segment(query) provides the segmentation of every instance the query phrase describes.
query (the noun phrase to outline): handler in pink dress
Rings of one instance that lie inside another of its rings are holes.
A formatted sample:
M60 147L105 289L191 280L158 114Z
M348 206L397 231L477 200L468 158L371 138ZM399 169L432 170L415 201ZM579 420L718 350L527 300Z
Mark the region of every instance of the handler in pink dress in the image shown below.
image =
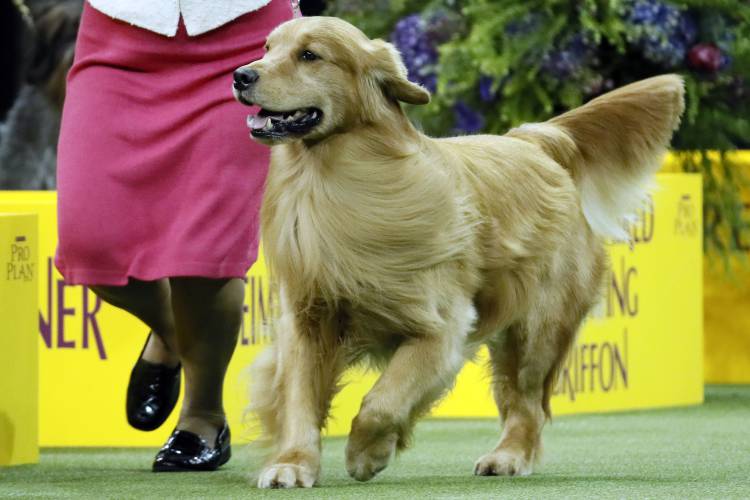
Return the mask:
M179 391L181 369L185 377L185 396L177 427L155 459L153 471L213 470L230 459L230 438L222 403L223 379L235 346L242 313L245 274L256 258L258 249L258 212L269 159L269 150L249 139L244 124L247 110L233 99L231 88L233 70L262 56L265 37L274 27L293 16L289 0L91 0L85 5L73 65L68 78L58 153L58 189L59 243L55 264L68 282L90 286L102 299L139 317L152 331L132 372L127 397L127 419L136 428L149 431L159 427L173 410Z

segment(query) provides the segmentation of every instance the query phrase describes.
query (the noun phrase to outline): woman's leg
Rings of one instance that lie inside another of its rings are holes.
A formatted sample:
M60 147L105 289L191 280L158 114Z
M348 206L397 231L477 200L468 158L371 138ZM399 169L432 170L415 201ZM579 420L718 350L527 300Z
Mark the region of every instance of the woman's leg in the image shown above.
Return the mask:
M241 322L244 296L244 282L240 279L184 278L170 278L172 308L176 329L176 346L184 370L185 382L184 400L177 428L199 434L210 446L215 442L217 433L225 422L223 403L223 384L226 371L235 348Z
M143 359L152 363L166 365L172 367L177 365L179 359L177 355L175 325L172 309L170 285L169 281L165 279L154 281L142 281L131 278L126 286L89 286L93 291L107 303L131 313L147 325L156 334L150 336L148 343L142 355Z
M105 301L136 316L154 331L142 356L146 361L173 366L182 361L185 379L185 393L178 428L196 433L212 444L225 419L223 407L223 379L236 344L240 325L244 295L244 282L240 279L171 278L150 282L131 279L126 287L95 286L90 288Z

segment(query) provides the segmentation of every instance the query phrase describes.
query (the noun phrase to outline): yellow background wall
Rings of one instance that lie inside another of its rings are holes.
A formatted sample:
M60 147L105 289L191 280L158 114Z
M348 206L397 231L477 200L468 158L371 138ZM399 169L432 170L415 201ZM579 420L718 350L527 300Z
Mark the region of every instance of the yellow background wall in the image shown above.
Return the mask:
M0 466L33 463L38 462L38 363L37 329L38 261L37 216L33 214L0 214Z
M739 243L746 248L745 254L730 260L728 271L719 257L715 255L704 256L704 359L705 381L709 383L750 383L750 230L739 236ZM728 159L734 164L735 178L744 178L746 183L750 186L750 151L740 151L728 155ZM744 211L745 219L750 221L750 188L743 190ZM673 172L680 166L669 157L663 170ZM711 158L715 163L717 156L712 154Z
M644 213L641 222L633 227L634 245L611 245L612 269L607 295L598 313L586 323L564 373L552 406L555 413L587 412L701 403L703 397L701 295L701 198L700 177L693 175L663 175L658 178L662 188L654 194L655 209ZM32 210L40 215L39 347L40 351L40 439L42 446L158 446L169 436L175 421L175 414L159 430L146 434L129 428L125 418L125 390L130 371L146 338L147 328L132 317L101 302L85 288L68 286L51 265L55 245L56 221L54 193L0 192L0 211ZM246 307L240 341L226 378L226 407L236 437L242 437L241 416L246 403L243 371L269 338L262 322L272 314L277 299L271 294L263 262L259 261L248 273ZM481 355L477 363L466 366L453 393L433 413L437 416L496 416ZM346 377L351 383L335 400L330 434L346 433L364 392L372 385L375 375L352 370Z

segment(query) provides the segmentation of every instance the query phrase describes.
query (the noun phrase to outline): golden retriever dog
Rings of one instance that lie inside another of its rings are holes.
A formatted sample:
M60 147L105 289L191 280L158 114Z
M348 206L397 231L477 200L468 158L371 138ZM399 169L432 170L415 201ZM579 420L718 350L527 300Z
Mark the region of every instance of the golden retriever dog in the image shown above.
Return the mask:
M541 453L541 429L550 413L549 402L557 373L584 317L599 297L607 264L603 243L605 237L626 238L626 219L639 205L683 112L683 81L675 75L660 76L629 85L546 122L521 126L500 137L484 135L436 139L421 134L408 120L399 103L426 104L431 97L425 89L407 80L405 68L395 48L382 40L371 40L355 27L336 18L316 17L286 21L268 36L265 57L235 71L234 93L240 102L262 108L247 119L253 139L272 146L272 160L262 208L262 238L270 272L279 285L281 311L273 344L259 356L252 368L251 408L258 414L273 450L257 481L260 488L314 486L320 475L321 433L342 372L351 364L367 362L382 368L381 377L366 396L351 427L346 450L346 470L355 480L368 481L387 466L396 451L407 447L415 421L452 387L458 372L483 344L490 350L493 391L503 428L497 446L474 463L476 475L528 475Z

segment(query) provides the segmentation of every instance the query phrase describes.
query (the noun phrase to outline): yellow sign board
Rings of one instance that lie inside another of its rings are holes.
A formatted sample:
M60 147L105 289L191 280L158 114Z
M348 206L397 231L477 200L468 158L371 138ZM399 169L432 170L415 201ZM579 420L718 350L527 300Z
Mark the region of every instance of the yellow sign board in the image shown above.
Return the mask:
M699 176L683 174L659 175L661 189L654 194L653 210L645 211L640 223L633 227L634 245L611 245L612 271L607 295L597 315L588 321L571 355L553 401L553 411L559 414L701 403L702 395L701 189ZM39 345L40 349L40 438L42 446L159 446L173 429L175 415L160 429L148 434L128 428L125 416L125 391L129 374L145 340L148 328L127 314L99 301L94 294L83 287L67 285L51 264L55 249L56 219L54 193L24 192L0 192L0 211L33 211L39 213L40 229ZM248 273L245 312L238 348L230 366L225 387L226 409L236 437L242 438L242 415L246 400L246 368L269 338L265 324L278 298L271 294L262 258ZM470 364L461 372L456 388L432 413L436 416L496 416L496 412L482 358L475 364ZM364 394L375 380L375 375L352 371L345 376L349 384L334 400L333 417L328 430L329 434L345 434Z
M0 214L0 323L2 329L0 333L0 466L33 463L38 462L39 453L38 434L38 364L37 329L38 261L37 216L33 214Z
M704 256L704 357L705 383L721 383L750 384L750 229L741 230L731 234L732 243L738 251L728 262L728 270L722 258L716 254ZM725 160L729 162L729 170L735 183L740 179L744 179L745 185L741 192L741 200L743 204L743 219L750 222L750 190L747 184L750 180L750 150L740 150L725 153ZM707 157L720 183L722 178L718 163L720 159L718 152L710 152ZM663 168L664 171L675 172L681 168L677 157L670 155Z

